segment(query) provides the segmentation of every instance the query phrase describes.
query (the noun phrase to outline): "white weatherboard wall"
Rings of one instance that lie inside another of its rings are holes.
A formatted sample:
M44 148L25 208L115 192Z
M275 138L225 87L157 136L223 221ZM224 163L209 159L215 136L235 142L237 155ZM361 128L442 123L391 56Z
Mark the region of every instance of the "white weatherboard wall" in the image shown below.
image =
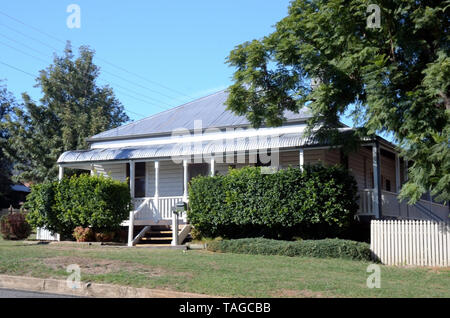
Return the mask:
M445 267L450 266L450 222L416 221L401 221L371 220L371 250L374 257L379 259L383 264L390 265L405 265L422 266Z

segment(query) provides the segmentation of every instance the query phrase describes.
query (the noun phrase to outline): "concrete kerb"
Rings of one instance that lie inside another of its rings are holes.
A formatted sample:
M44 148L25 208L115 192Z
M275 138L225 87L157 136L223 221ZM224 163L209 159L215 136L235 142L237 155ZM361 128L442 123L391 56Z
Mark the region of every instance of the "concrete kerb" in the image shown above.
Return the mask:
M44 292L56 294L60 294L84 297L107 298L218 298L218 296L212 296L201 294L189 293L165 290L138 288L108 284L87 283L81 282L81 288L73 289L68 286L66 280L27 277L4 275L0 275L0 288L20 290Z

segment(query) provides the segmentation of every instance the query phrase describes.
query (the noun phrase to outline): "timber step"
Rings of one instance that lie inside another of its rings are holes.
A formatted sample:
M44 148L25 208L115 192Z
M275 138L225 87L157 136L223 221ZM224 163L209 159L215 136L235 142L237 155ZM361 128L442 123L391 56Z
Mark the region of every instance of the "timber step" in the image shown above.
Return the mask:
M142 237L141 240L146 241L161 241L170 240L168 241L172 240L172 237Z
M149 230L140 240L137 245L143 246L147 245L156 246L170 246L172 239L172 231L170 226L164 225L152 225Z

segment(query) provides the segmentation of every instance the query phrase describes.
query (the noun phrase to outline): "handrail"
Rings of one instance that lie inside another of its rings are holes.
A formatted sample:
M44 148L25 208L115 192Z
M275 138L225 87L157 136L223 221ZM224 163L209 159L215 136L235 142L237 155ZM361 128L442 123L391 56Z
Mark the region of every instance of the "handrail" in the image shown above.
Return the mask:
M150 198L147 198L141 203L137 209L133 211L134 213L135 214L136 214L142 210L145 206L152 198L148 197Z

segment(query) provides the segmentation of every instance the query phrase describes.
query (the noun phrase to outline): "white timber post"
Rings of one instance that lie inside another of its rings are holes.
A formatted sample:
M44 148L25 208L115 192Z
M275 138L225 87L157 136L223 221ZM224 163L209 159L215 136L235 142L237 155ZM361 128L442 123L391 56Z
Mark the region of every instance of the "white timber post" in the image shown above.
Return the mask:
M403 182L406 183L408 179L408 162L407 158L403 157L403 164L404 168L403 175ZM406 204L407 219L408 218L409 220L409 204Z
M129 223L128 240L128 246L133 246L134 234L134 211L130 211L129 216Z
M130 186L130 192L131 198L133 201L135 194L135 165L134 161L130 161L129 163L129 167L130 171L129 170L130 180L129 179ZM133 246L134 233L134 211L130 211L129 224L128 242L128 246Z
M299 153L299 166L301 171L303 171L304 165L304 149L302 148L300 148Z
M213 176L215 175L215 159L213 158L211 158L210 163L210 175Z
M183 161L183 199L184 202L187 202L188 196L188 162L185 158Z
M373 201L373 214L374 212L376 219L380 219L381 215L380 210L381 212L381 199L380 201L381 196L380 185L381 177L380 168L379 147L378 143L376 143L372 146L373 166L374 187L373 192L374 196Z
M173 213L172 216L172 240L171 245L173 246L177 246L178 244L178 227L179 229L178 222L178 213Z
M130 170L129 172L130 178L129 182L130 186L130 194L132 199L136 198L135 197L135 163L134 161L130 161L129 164Z
M400 160L399 155L397 152L395 155L395 177L396 187L396 191L397 195L399 193L401 188L400 171Z
M154 201L156 209L159 213L159 170L160 164L159 166L159 161L155 161L154 163L155 171L155 188Z
M60 182L63 178L64 174L64 167L61 165L59 165L59 170L58 179Z
M404 181L405 183L408 179L408 161L405 157L404 159Z

